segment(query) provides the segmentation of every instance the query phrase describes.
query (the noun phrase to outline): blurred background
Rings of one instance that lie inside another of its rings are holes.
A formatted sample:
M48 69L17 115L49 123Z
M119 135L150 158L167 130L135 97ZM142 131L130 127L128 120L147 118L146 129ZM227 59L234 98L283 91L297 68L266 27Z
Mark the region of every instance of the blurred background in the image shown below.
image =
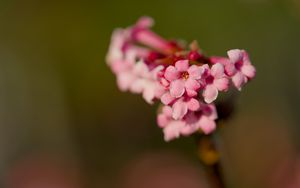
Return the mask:
M300 64L299 60L300 46L300 0L183 0L126 0L76 1L0 0L0 187L15 188L46 188L50 187L63 188L101 187L132 188L168 187L203 188L207 187L206 178L196 156L196 148L193 138L182 138L166 144L163 140L163 134L156 124L156 107L147 105L141 97L119 91L115 83L115 78L104 62L112 30L117 27L125 27L134 23L140 16L147 15L156 19L155 31L168 38L179 38L187 41L198 40L201 47L210 55L226 55L226 51L233 48L244 48L249 52L253 63L257 68L257 78L245 87L239 96L236 114L218 134L222 153L223 172L227 187L238 188L300 188L300 160L299 156L300 144Z

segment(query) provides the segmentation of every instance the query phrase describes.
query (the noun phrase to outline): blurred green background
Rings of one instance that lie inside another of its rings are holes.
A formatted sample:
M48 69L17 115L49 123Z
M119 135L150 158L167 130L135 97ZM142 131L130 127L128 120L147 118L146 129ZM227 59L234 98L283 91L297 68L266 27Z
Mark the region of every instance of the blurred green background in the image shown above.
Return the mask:
M284 183L292 181L286 179L287 173L300 172L294 169L298 160L300 124L300 64L298 56L300 52L300 0L172 0L127 0L72 1L0 0L0 7L0 179L1 187L22 187L9 182L22 182L17 174L31 172L31 167L26 168L23 164L41 160L43 164L52 164L54 158L65 164L69 162L72 167L66 167L67 173L75 173L81 187L124 187L129 178L125 176L138 168L130 168L140 161L156 158L148 156L155 155L160 160L161 168L176 155L185 166L189 166L195 170L200 169L195 152L194 140L190 138L182 138L168 143L164 143L162 132L156 125L156 107L147 105L141 97L119 91L115 83L115 78L105 63L105 57L113 28L131 26L140 16L147 15L152 17L157 21L154 30L167 38L184 39L189 42L196 39L205 52L211 55L226 55L227 50L235 48L243 48L248 51L253 63L257 68L257 78L244 88L239 97L237 112L232 120L226 122L226 128L219 133L224 167L225 180L228 187L241 188L287 187ZM43 166L34 162L33 166Z

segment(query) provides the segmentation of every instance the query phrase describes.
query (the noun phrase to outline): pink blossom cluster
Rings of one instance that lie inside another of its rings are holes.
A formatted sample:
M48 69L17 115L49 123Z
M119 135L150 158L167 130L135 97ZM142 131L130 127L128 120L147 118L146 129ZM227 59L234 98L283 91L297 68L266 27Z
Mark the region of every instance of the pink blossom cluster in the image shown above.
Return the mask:
M196 42L191 43L190 47L186 48L183 44L172 40L166 40L152 31L153 20L148 17L141 17L134 26L123 29L116 29L113 33L109 49L106 60L108 65L116 76L118 88L123 91L128 91L138 94L142 94L143 98L151 105L156 101L161 101L162 105L157 118L158 125L163 129L165 141L169 141L180 136L187 136L199 131L205 134L211 134L216 128L216 120L218 117L214 102L217 98L219 93L228 91L231 81L235 87L239 90L250 80L255 76L255 69L250 60L246 51L237 49L227 51L228 57L221 57L215 56L209 57L204 55Z

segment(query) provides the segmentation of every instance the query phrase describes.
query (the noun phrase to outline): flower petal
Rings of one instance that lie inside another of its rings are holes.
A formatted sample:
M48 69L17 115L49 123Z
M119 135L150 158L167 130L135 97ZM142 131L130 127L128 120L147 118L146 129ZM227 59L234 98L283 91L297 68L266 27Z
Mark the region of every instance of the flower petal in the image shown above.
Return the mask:
M225 73L229 76L233 76L237 71L237 70L234 65L233 63L228 63L226 64L225 65Z
M136 93L137 94L142 93L145 87L145 83L146 84L144 79L137 79L133 81L130 86L130 90L132 93Z
M242 70L241 68L242 73L248 77L249 78L253 78L255 76L256 72L255 67L253 65L249 64L242 66Z
M190 78L195 79L200 79L205 70L203 70L205 69L201 67L196 65L192 65L188 70L189 76Z
M136 63L133 70L133 73L137 75L143 77L147 77L145 76L149 73L148 66L142 61L140 61Z
M121 91L127 91L133 82L135 78L130 72L126 72L126 73L119 74L117 77L117 84L118 86Z
M191 98L187 103L188 109L192 111L196 111L200 108L200 104L199 101L194 98Z
M230 50L227 52L228 56L232 62L233 63L240 61L243 59L243 51L239 49L232 49L234 50Z
M203 105L201 108L202 111L204 116L205 116L212 120L216 120L218 118L217 109L216 111L216 106L213 104L206 104L208 105Z
M202 116L199 121L199 126L201 129L205 134L209 134L215 130L216 128L216 122L213 120L212 120L205 116Z
M157 117L157 123L160 128L163 128L167 126L169 122L169 118L164 114L159 114Z
M164 106L162 110L162 113L166 115L167 117L171 118L172 117L173 109L169 106Z
M218 79L215 79L213 84L214 84L215 87L220 91L226 91L229 87L229 80L226 78L222 78Z
M175 102L173 106L172 105L173 111L172 117L176 120L182 119L186 114L188 110L188 106L187 103L186 103L181 100L177 100L179 101Z
M152 25L153 27L154 21L151 17L143 16L145 17L142 17L137 21L136 26L140 28L150 28Z
M146 86L145 87L145 88L143 92L143 97L146 101L147 103L152 104L153 104L153 100L155 97L155 88L154 84L150 83Z
M169 123L170 124L166 126L163 131L164 133L164 140L168 142L169 141L179 137L180 136L180 132L182 128L184 125L185 124L181 121L173 121Z
M172 82L171 81L170 88L170 92L171 96L176 97L174 98L178 98L180 97L184 94L185 90L185 84L183 80L176 80Z
M200 88L200 84L197 80L190 78L186 80L185 83L185 87L192 90L198 90Z
M194 90L188 89L186 89L186 92L189 97L194 97L198 95L198 92Z
M214 101L216 99L218 95L218 91L216 87L212 85L207 85L205 89L204 90L203 94L204 100L206 103L210 103Z
M176 69L181 72L187 71L189 67L189 61L187 60L180 60L176 62L175 65Z
M175 67L174 66L171 66L167 67L167 68L164 75L167 80L169 81L173 81L179 78L179 73Z
M215 78L220 78L224 76L224 65L221 64L221 63L217 63L213 65L211 69L211 75Z
M245 76L240 72L238 72L232 77L232 81L235 87L239 90L241 90L241 88L246 82Z
M168 105L169 104L175 100L175 97L171 96L172 95L168 92L166 92L163 96L162 94L161 101L164 105Z

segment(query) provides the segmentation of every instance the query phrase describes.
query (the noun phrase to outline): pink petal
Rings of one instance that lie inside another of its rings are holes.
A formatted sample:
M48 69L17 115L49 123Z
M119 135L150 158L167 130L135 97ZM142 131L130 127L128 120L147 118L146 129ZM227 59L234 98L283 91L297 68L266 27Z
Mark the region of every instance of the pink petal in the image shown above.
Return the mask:
M229 86L229 80L226 78L221 78L219 79L215 79L213 84L214 84L215 87L220 91L224 91L228 90Z
M218 118L217 109L216 111L216 106L213 104L209 104L207 105L203 105L201 110L202 110L204 116L205 116L212 120L216 120Z
M160 82L163 86L168 87L170 84L168 80L163 78L162 79L161 77Z
M213 64L220 63L224 65L227 65L225 64L230 63L230 60L229 59L224 57L212 56L210 59L210 60Z
M142 17L137 21L136 26L142 28L150 28L152 25L153 27L154 21L151 17L145 17L147 16L143 17Z
M240 72L238 72L232 77L232 81L235 87L239 90L241 90L241 88L246 82L245 76Z
M185 87L192 90L198 90L200 87L200 83L194 79L190 78L186 80L185 83Z
M144 89L145 84L145 80L143 79L137 79L133 81L130 86L130 91L137 94L142 93L142 92Z
M234 50L229 50L227 53L231 61L234 63L239 61L242 60L243 56L243 54L242 50L236 49L232 49Z
M189 97L194 97L198 95L198 92L194 90L188 89L186 89L186 92Z
M157 123L161 129L162 128L163 128L167 126L170 120L169 119L165 114L159 114L157 117Z
M147 87L146 85L144 90L143 93L143 98L145 99L147 103L152 104L153 104L153 100L155 97L155 89L153 84L148 86Z
M155 83L155 89L154 87L155 92L155 96L156 98L160 98L165 94L166 90L161 84L157 83Z
M233 76L237 71L233 63L228 63L226 64L225 65L225 71L228 76Z
M253 65L249 64L245 65L244 65L241 70L243 74L247 76L249 78L253 78L255 76L256 72L255 67Z
M163 131L164 133L164 139L165 141L169 141L179 137L180 135L180 131L184 125L184 123L180 121L173 121L169 123L170 124L166 126Z
M133 73L137 75L142 77L148 74L149 71L147 66L143 61L139 61L134 67Z
M224 65L221 64L221 63L217 63L213 65L211 69L211 75L215 78L220 78L224 76Z
M203 70L205 69L201 67L196 65L192 65L188 70L189 76L190 78L195 79L200 79L205 70Z
M243 60L244 64L251 64L250 59L248 54L245 50L241 50L243 55Z
M198 117L194 114L196 113L188 113L185 117L185 125L181 130L181 134L187 136L192 134L197 131L198 127L197 129L195 122L196 124L198 121Z
M176 62L175 65L176 69L180 72L183 72L188 70L189 66L189 61L187 60L180 60Z
M134 78L132 74L130 73L121 73L123 74L119 74L117 77L117 82L118 86L121 91L127 91L133 82Z
M175 67L174 66L171 66L167 67L167 68L164 75L167 80L172 81L173 81L179 78L179 73Z
M212 85L207 85L205 89L204 90L203 94L204 100L206 103L210 103L214 101L216 99L218 95L218 91L216 87Z
M176 80L172 82L171 81L170 88L170 92L171 96L176 97L174 98L178 98L180 97L184 94L185 90L185 84L183 80Z
M161 101L164 105L168 105L169 104L175 100L175 97L171 96L169 92L165 93L161 98Z
M205 64L200 67L204 70L203 71L202 76L200 77L204 78L208 76L210 72L210 68L209 68L208 64Z
M194 128L196 127L194 126L193 126L187 125L189 126L184 126L181 130L181 134L185 136L188 136L192 134L198 130Z
M173 111L172 117L176 120L182 119L186 114L188 110L188 107L186 103L180 100L176 102L175 102L173 106L172 105Z
M196 111L200 108L200 104L199 101L194 98L191 98L187 103L188 109L192 111Z
M162 109L162 113L166 115L167 117L171 118L172 117L173 109L169 106L164 106Z
M161 65L156 67L150 72L150 79L156 80L157 79L159 74L161 74L161 71L165 68Z
M215 130L216 128L216 124L214 120L212 120L205 116L202 116L199 121L199 126L201 129L205 134L209 134Z

